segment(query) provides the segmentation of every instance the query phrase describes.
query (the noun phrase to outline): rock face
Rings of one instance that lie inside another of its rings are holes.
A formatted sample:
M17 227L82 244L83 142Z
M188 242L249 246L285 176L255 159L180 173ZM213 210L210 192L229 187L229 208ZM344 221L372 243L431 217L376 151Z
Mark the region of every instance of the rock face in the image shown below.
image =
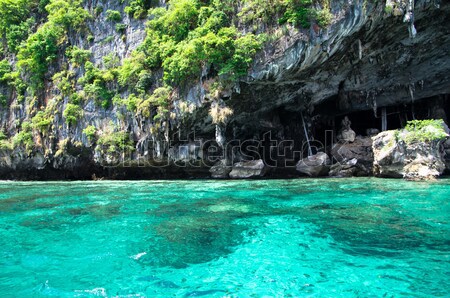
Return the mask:
M328 175L329 170L331 161L327 154L322 152L316 154L302 159L298 162L296 166L296 170L301 173L305 174L311 177L315 177Z
M290 26L267 28L269 24L251 25L259 31L273 32L275 41L267 43L257 55L247 74L226 86L217 95L233 113L223 127L213 123L208 113L212 102L206 95L207 78L215 75L208 73L200 74L187 84L176 88L177 98L170 104L169 119L160 123L152 122L154 118L133 114L124 106L113 104L107 108L99 107L91 98L82 104L83 113L75 124L69 126L64 120L63 112L70 100L69 96L61 96L52 79L46 81L46 91L39 102L55 105L55 115L48 135L38 142L39 132L34 129L32 135L34 143L39 144L31 154L25 154L25 148L0 149L0 178L16 178L24 174L26 178L73 177L89 178L94 172L110 176L120 170L104 167L103 162L110 163L121 153L95 152L96 144L91 143L83 132L88 126L95 126L98 135L107 135L121 131L126 132L135 150L126 157L135 165L140 159L151 164L152 158L170 165L187 156L196 160L205 157L196 153L192 154L190 134L195 132L195 139L216 140L222 147L230 140L240 141L256 140L258 152L250 156L264 156L271 141L284 142L282 153L300 150L297 146L289 144L291 139L302 143L315 126L312 119L325 119L322 125L331 121L324 129L335 129L335 120L349 113L373 111L377 121L380 108L401 106L421 101L432 102L431 98L442 97L449 101L450 87L450 26L450 3L445 1L416 0L413 11L407 11L406 0L370 1L360 0L344 1L332 0L329 4L333 19L328 28L320 28L314 21L309 28ZM145 19L136 20L123 13L126 32L118 33L113 22L106 21L106 11L111 10L123 11L128 1L102 1L103 11L87 24L94 40L89 41L78 35L68 36L71 45L92 51L91 63L102 68L104 56L115 52L120 65L145 38ZM377 127L372 123L359 129L345 118L338 138L341 142L333 149L332 156L340 162L333 166L330 174L340 176L370 174L372 159L368 142L355 136L365 129ZM21 131L21 123L34 117L29 111L41 108L28 100L19 100L16 93L0 82L0 96L8 101L9 106L0 105L0 126L10 140ZM401 156L408 149L400 146L388 156L380 148L375 174L381 176L405 176L406 171L421 172L417 165L406 168ZM160 178L184 172L178 166L150 167L136 167L133 172L137 178ZM263 176L266 170L262 160L254 165L234 165L231 177ZM74 151L57 156L58 142L67 139L86 148L82 158ZM217 164L210 171L213 177L227 177L230 168ZM46 77L50 77L67 62L64 57L58 57ZM100 1L83 1L85 9L93 13ZM83 76L83 70L75 70L75 83ZM205 168L190 167L203 178ZM404 23L402 18L406 15L416 23L416 33L412 21ZM156 77L163 77L161 68L151 72ZM121 178L128 178L128 170L119 172ZM171 153L188 144L187 151L177 150L178 155ZM450 169L450 149L448 149L447 169ZM239 24L243 32L254 31ZM119 97L126 98L129 94L122 90ZM268 131L275 139L265 140ZM440 166L437 162L433 169L440 173ZM426 147L414 149L426 154ZM159 1L159 5L167 5L166 1ZM301 123L300 116L305 119L306 125ZM236 157L231 163L242 160ZM199 153L207 152L205 147ZM379 148L385 145L373 145Z
M358 136L352 143L348 142L339 142L334 145L331 151L332 156L337 162L331 167L330 176L341 176L345 177L354 176L370 176L372 173L373 158L372 145L372 139L369 137L362 137Z
M445 152L444 159L446 167L445 171L448 173L450 173L450 138L446 140L443 145L444 151Z
M358 160L356 159L352 159L345 162L337 163L332 165L330 169L329 175L335 177L342 177L363 176L367 176L367 171L365 168L361 169L361 165L358 165Z
M356 133L351 129L345 129L347 130L342 130L338 136L339 137L337 137L339 141L350 142L350 143L355 141L356 135Z
M350 126L352 124L351 123L348 117L346 115L345 117L342 121L341 125L342 127L338 135L337 134L337 139L341 142L349 142L351 143L355 141L356 135L355 131L352 130Z
M39 152L31 155L27 155L20 151L15 151L11 153L0 153L0 178L5 179L45 180L80 179L89 179L95 174L103 176L101 168L93 163L89 157L82 154L63 154L52 162L46 157Z
M231 166L226 165L226 161L224 160L218 161L215 165L210 168L209 172L211 173L211 177L215 179L222 179L229 178L229 175L232 170Z
M282 51L265 51L266 56L256 66L251 74L252 79L248 84L254 93L247 92L241 87L241 93L252 94L261 101L261 108L268 108L267 103L273 102L273 95L277 94L277 104L284 103L290 108L294 109L303 103L313 106L325 101L336 111L347 111L364 110L396 104L430 96L449 93L450 67L447 47L450 40L449 29L447 25L450 21L450 4L442 1L440 7L432 1L421 0L415 1L414 18L416 24L421 24L415 37L411 39L407 24L403 23L403 16L406 12L406 1L394 0L389 5L381 2L353 1L347 6L348 10L342 8L342 2L333 1L332 6L343 13L338 21L325 30L298 38L294 36L280 42L293 45ZM394 12L388 12L391 7L396 7ZM425 61L431 62L434 67L430 67ZM274 52L280 55L270 55Z
M374 175L381 177L393 177L397 178L402 177L411 180L427 180L436 178L444 172L445 166L444 157L441 151L441 141L407 143L402 140L398 140L398 131L386 131L379 134L373 138L374 166Z
M231 177L229 178L238 179L253 178L262 177L266 174L268 169L263 160L260 159L258 160L242 162L235 163L232 168L232 170L229 175Z

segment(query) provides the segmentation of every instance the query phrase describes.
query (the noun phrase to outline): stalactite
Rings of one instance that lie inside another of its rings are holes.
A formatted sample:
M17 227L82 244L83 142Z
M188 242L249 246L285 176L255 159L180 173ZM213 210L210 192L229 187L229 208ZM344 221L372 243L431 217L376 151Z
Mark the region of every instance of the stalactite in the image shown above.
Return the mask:
M372 106L374 114L374 117L377 118L378 118L377 113L377 103L376 99L374 95L372 95Z
M224 131L223 127L219 124L216 124L215 129L215 137L216 141L219 145L219 146L223 148L225 143L225 138Z
M360 39L358 39L358 52L359 60L363 59L362 58L362 43Z

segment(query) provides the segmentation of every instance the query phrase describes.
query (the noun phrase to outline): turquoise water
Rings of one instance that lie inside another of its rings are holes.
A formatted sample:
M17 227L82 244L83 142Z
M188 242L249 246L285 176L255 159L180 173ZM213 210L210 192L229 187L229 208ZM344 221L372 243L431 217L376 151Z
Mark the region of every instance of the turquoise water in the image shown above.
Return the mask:
M306 297L421 297L450 296L450 211L449 202L450 180L426 183L360 178L347 179L239 181L37 182L0 182L0 297L7 297Z

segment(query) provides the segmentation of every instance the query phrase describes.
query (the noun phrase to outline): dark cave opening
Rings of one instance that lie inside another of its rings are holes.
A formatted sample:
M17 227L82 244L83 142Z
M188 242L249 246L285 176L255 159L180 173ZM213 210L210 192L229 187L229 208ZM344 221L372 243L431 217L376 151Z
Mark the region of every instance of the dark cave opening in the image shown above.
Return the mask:
M317 151L325 151L330 150L332 146L337 140L336 138L342 126L341 121L347 116L351 122L351 127L355 132L357 136L368 136L370 132L366 130L373 128L382 131L382 121L384 110L386 115L386 130L391 130L403 128L409 120L442 119L448 124L448 118L450 115L450 95L446 94L427 98L419 99L405 103L373 109L360 110L348 112L339 110L336 103L337 97L330 100L316 107L315 113L311 118L311 126L309 127L313 144L318 144L323 146L318 150L314 150L313 155Z
M366 130L372 128L382 131L382 126L383 108L386 112L386 129L390 130L402 128L406 125L407 121L416 119L420 120L427 119L443 119L448 125L448 115L450 115L450 95L438 95L433 97L420 99L397 105L357 111L345 112L334 109L337 98L333 98L317 107L315 116L312 117L312 133L315 139L322 141L327 133L327 131L334 131L335 136L341 128L341 123L346 115L351 121L351 127L357 135L366 136Z
M328 152L336 141L336 137L340 130L342 120L347 116L351 122L351 127L355 132L357 136L369 136L367 129L375 129L382 132L382 119L385 112L386 129L391 130L403 128L409 120L418 119L434 119L441 118L447 121L447 116L450 112L450 95L440 95L430 98L426 98L391 106L372 108L348 112L338 110L333 101L329 101L316 108L312 115L305 111L301 112L292 110L288 107L279 107L264 114L258 122L253 122L253 126L242 126L240 130L241 135L239 139L240 154L246 159L263 159L268 166L280 165L280 162L286 163L286 159L292 161L291 166L303 157L320 152ZM309 152L303 124L303 119L307 127L307 132L312 151Z

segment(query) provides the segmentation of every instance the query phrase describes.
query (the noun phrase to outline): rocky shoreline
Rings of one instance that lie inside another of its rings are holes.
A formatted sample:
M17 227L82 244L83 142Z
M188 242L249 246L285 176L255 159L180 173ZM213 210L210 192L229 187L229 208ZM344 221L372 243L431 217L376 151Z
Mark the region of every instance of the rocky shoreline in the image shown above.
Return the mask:
M69 179L175 179L203 178L232 179L315 176L351 177L358 176L402 177L408 179L433 179L450 168L450 143L446 141L407 144L386 131L403 127L412 119L447 119L450 108L449 26L450 6L447 2L418 0L411 9L405 1L372 2L360 0L347 2L329 1L330 23L322 27L313 22L305 27L273 23L242 23L238 16L233 24L242 34L251 33L266 35L267 39L243 75L232 79L219 75L214 63L203 62L201 70L181 84L164 85L163 79L166 68L157 66L141 71L133 84L120 84L117 72L134 69L130 65L140 66L142 55L134 51L146 43L146 18L134 18L125 12L127 3L122 1L106 1L99 7L97 1L81 1L75 9L90 15L85 24L89 35L70 30L63 33L63 41L50 64L43 65L42 86L33 91L28 71L21 72L16 53L6 51L2 58L0 86L0 179L56 180ZM116 24L108 19L108 11L122 16L121 23ZM33 30L53 23L44 18L33 26ZM161 11L170 9L170 2L160 1ZM236 14L244 7L234 7ZM380 131L381 137L373 139Z
M241 160L233 163L231 158L218 160L214 164L211 158L207 160L199 158L208 157L207 152L200 153L196 150L173 160L162 159L157 161L131 160L124 159L124 154L116 160L110 159L106 165L102 165L81 149L76 156L66 152L50 160L39 153L29 156L16 152L10 155L3 153L0 157L0 179L15 180L95 180L110 179L114 180L161 179L259 179L317 177L364 177L403 178L409 180L433 180L446 173L450 173L450 139L444 135L442 139L430 141L421 141L409 143L398 136L404 134L403 138L407 138L406 132L399 130L384 131L373 136L357 136L348 125L342 128L336 143L329 148L329 155L321 152L302 158L296 163L288 164L284 159L284 166L273 165L273 159L268 161L261 159ZM448 127L443 123L443 131L448 136Z

